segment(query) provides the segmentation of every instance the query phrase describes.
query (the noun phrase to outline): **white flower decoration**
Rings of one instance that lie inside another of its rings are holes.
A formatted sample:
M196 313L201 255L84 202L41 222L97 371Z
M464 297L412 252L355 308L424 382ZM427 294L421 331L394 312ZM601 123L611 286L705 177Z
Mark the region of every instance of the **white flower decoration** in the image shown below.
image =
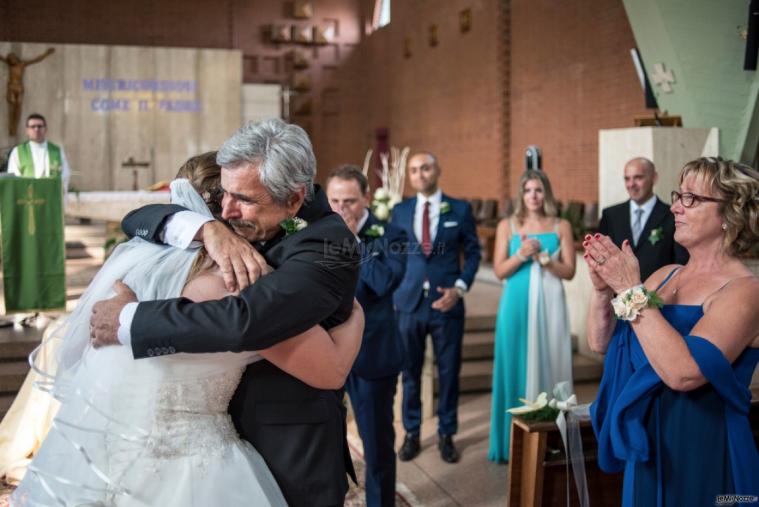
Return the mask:
M507 411L513 415L519 415L528 413L539 410L543 408L548 405L547 393L541 392L538 397L534 402L521 398L518 399L522 402L524 406L507 409Z
M613 299L612 302L613 311L617 317L625 321L629 315L629 308L625 301L618 297Z
M382 203L378 203L374 209L374 213L377 219L384 221L388 220L390 216L390 210L386 204Z
M632 292L629 298L630 302L633 307L641 307L645 306L648 300L648 297L643 290L639 287L632 290Z
M387 190L383 187L380 187L375 190L374 197L374 199L379 200L386 200L389 198L389 194Z

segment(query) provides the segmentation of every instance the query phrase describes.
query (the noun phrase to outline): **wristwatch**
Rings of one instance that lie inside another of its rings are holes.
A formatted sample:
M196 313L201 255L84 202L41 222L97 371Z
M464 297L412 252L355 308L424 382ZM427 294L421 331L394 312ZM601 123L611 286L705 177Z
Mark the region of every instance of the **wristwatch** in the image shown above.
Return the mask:
M454 287L457 293L459 298L463 298L466 292L464 289L458 286L456 286Z

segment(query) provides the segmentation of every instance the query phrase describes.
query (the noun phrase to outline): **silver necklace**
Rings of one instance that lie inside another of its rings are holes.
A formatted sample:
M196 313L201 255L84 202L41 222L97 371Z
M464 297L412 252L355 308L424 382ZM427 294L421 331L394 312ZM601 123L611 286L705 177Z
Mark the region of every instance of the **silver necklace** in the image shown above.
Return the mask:
M674 281L674 278L679 278L680 273L681 273L684 268L682 268L678 270L673 277L673 281L672 279L671 282ZM677 286L675 286L672 290L672 294L673 296L676 295L680 287L679 285Z

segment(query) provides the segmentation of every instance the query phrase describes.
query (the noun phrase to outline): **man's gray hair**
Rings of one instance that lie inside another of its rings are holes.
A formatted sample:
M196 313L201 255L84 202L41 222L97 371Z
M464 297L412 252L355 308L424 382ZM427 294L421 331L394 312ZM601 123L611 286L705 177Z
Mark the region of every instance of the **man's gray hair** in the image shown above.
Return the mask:
M306 199L310 200L313 195L313 184L316 173L316 162L311 143L306 132L299 126L286 123L279 119L270 119L258 122L250 122L241 127L235 134L224 142L217 155L217 164L228 169L234 169L242 165L250 163L257 165L260 181L270 194L275 202L281 205L287 204L289 198L305 186Z

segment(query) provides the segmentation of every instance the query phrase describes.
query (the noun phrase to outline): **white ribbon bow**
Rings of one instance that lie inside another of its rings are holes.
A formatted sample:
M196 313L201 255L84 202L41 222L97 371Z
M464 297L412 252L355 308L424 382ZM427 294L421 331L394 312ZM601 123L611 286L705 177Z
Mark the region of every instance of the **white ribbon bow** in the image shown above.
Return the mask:
M579 424L580 418L588 417L589 409L589 404L578 405L575 394L571 394L569 382L564 381L556 384L553 390L555 398L550 401L549 406L560 411L556 420L562 439L565 448L567 481L566 486L567 505L570 506L570 490L569 465L571 460L573 473L581 507L589 507L589 498L584 461L585 463Z

